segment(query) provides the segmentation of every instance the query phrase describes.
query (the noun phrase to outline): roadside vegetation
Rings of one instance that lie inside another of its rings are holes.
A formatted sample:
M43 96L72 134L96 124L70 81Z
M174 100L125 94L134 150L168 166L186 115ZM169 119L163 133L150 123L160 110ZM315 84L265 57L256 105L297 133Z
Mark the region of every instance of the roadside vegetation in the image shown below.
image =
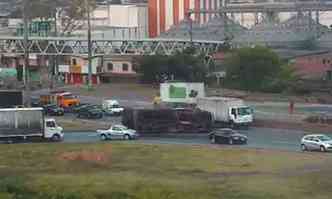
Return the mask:
M291 87L298 78L292 65L280 59L278 55L270 49L265 47L257 46L253 48L248 47L231 50L227 50L223 66L215 65L212 61L208 64L205 56L197 54L193 49L188 49L183 52L179 52L172 56L161 56L163 55L147 56L138 60L138 72L142 73L141 80L145 83L159 83L168 80L178 80L190 82L206 82L210 81L210 75L220 69L225 70L226 74L224 85L228 88L238 89L248 91L257 91L278 93L286 91L290 91Z
M249 91L278 92L289 91L289 88L298 77L295 75L295 71L292 65L288 63L281 61L277 54L270 49L265 47L257 46L253 48L241 48L230 51L225 61L226 69L226 86L233 88Z
M331 198L332 174L331 170L332 158L329 154L280 152L272 151L225 148L221 147L168 145L158 146L154 145L132 144L115 142L104 144L47 144L15 145L0 145L0 199L7 199L118 199L167 199L197 199L224 198L231 199L302 198Z
M174 55L170 56L159 55L149 56L143 56L141 59L137 60L139 67L137 68L138 72L142 73L141 81L144 83L160 83L166 80L179 80L189 82L204 82L208 71L204 62L206 58L202 55L196 53L194 49L189 48L183 52L178 52Z

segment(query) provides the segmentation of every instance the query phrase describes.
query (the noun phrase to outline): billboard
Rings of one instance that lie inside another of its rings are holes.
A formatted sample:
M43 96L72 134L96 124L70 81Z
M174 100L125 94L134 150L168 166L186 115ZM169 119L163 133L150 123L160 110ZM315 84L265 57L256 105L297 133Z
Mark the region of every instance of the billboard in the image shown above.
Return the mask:
M163 102L178 103L190 103L188 104L196 103L196 99L199 97L205 97L205 90L204 83L176 82L167 82L169 83L164 83L160 84L160 91L161 99Z

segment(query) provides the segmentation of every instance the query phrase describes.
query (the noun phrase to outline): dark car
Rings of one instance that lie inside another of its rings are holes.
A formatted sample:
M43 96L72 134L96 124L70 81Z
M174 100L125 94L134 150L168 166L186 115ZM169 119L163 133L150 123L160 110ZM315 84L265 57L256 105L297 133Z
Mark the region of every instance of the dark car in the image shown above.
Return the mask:
M46 115L57 116L63 116L64 114L64 109L56 105L50 104L52 105L47 105L43 106L44 110Z
M87 104L83 103L85 104L82 103L77 105L76 105L72 107L72 111L73 113L77 113L82 109L87 107L91 105L92 104Z
M86 107L88 108L84 108L79 111L77 115L78 118L82 118L95 119L99 119L103 117L103 111L100 109L93 107Z
M209 134L209 138L211 142L211 143L224 144L231 144L229 145L238 144L247 144L248 139L246 135L241 134L234 130L230 129L219 129L215 130Z

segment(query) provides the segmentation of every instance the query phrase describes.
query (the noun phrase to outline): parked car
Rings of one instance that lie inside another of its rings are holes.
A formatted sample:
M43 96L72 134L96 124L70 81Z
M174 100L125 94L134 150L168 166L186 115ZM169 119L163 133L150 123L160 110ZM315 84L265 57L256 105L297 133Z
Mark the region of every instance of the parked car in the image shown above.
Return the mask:
M103 114L102 110L91 107L89 108L84 108L79 111L77 115L78 118L82 118L95 119L99 119L103 117Z
M217 129L210 133L209 136L211 143L216 144L214 143L221 144L231 144L229 145L238 144L247 144L248 138L247 136L239 133L239 132L232 129L224 128L226 129Z
M48 105L44 105L43 107L44 109L44 113L47 115L56 116L63 116L64 114L64 109L56 105L52 104Z
M81 104L76 105L72 107L72 112L74 113L78 113L80 110L81 109L86 107L90 105L90 104L81 103Z
M104 100L102 104L102 108L106 115L114 116L118 116L122 114L124 110L124 108L120 106L119 102L116 100Z
M301 140L301 147L302 151L313 151L315 150L323 152L332 151L332 138L329 137L329 136L322 134L312 134L310 135L305 135Z
M136 131L128 128L122 125L114 125L109 128L110 129L104 130L97 130L97 132L101 140L105 140L118 139L128 140L137 139L139 135L138 135Z

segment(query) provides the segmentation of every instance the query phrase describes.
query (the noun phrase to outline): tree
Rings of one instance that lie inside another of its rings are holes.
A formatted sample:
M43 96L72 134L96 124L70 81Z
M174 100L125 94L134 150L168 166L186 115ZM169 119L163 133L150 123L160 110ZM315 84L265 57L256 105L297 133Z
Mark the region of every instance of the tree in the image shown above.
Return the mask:
M87 11L87 7L86 6L82 1L83 0L62 0L62 6L60 6L58 11L59 19L60 20L62 29L60 30L62 35L66 35L70 34L74 31L83 27L84 23L84 19L86 15ZM89 6L90 12L94 10L96 7L96 1L94 0L87 0L89 4Z
M83 0L25 0L29 1L27 10L29 11L27 14L30 20L36 19L45 20L53 19L57 16L61 24L60 35L66 35L70 34L74 31L83 27L84 23L84 19L86 16L87 11L87 7ZM21 6L17 6L12 14L16 17L22 17L22 10ZM90 7L90 11L94 10L96 6L96 0L87 0Z
M285 63L280 66L280 70L279 71L274 78L269 80L265 82L262 88L262 91L273 92L279 93L285 91L292 91L294 83L300 78L300 76L296 74L296 71L293 65L289 63Z
M142 57L138 62L140 66L138 71L142 73L142 81L146 83L157 83L162 82L166 80L178 80L192 82L199 82L204 81L207 73L207 68L204 63L204 56L199 55L195 54L192 50L188 50L183 52L179 52L174 55L170 56L159 55L147 56Z
M243 89L254 91L261 90L264 86L264 85L277 78L278 75L281 69L280 67L281 63L278 55L268 48L258 46L253 48L242 48L234 50L229 57L225 60L226 66L226 83L233 86Z

